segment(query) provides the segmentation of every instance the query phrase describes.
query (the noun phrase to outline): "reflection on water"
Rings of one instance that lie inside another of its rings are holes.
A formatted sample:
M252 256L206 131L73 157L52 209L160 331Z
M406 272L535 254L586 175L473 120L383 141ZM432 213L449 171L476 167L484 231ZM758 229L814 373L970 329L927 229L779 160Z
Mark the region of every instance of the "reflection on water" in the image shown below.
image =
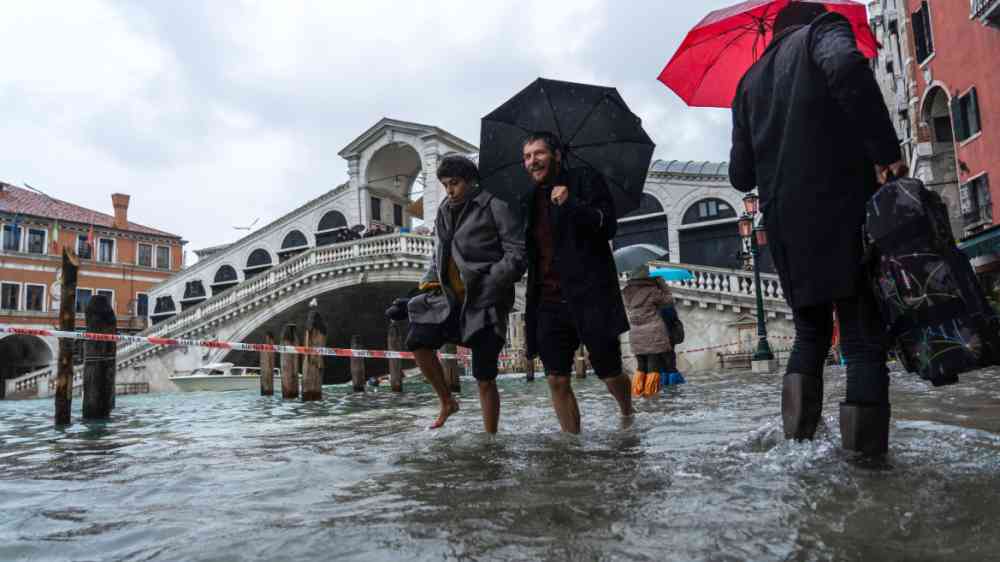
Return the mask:
M544 381L503 380L500 436L483 435L475 393L468 383L462 411L440 432L423 429L436 413L434 396L426 386L411 384L402 396L383 390L358 397L342 386L326 387L324 402L305 404L241 393L203 393L120 397L113 421L53 429L50 401L0 402L0 560L280 560L603 559L696 560L997 559L1000 475L1000 392L995 371L965 376L961 385L933 390L912 375L894 374L891 467L875 469L858 466L838 450L836 403L843 395L843 374L829 374L825 425L814 443L784 443L778 421L779 377L737 374L689 376L689 385L670 389L659 399L641 401L634 425L623 430L613 402L596 379L576 382L586 431L581 437L559 435Z

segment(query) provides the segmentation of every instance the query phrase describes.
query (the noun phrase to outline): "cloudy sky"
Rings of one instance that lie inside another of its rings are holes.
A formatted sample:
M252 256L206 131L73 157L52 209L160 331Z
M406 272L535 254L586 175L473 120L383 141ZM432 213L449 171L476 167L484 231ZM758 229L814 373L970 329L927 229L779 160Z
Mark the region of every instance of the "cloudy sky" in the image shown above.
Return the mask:
M474 2L422 0L331 2L141 1L75 0L71 2L3 2L0 15L0 180L20 186L25 182L53 196L111 213L110 192L132 194L131 220L183 235L190 250L235 240L242 234L232 228L260 218L258 227L346 180L346 164L336 153L383 116L436 125L478 145L479 118L538 76L617 86L656 142L658 158L726 160L728 152L728 111L689 108L655 79L686 33L707 12L734 0L581 0L538 2Z

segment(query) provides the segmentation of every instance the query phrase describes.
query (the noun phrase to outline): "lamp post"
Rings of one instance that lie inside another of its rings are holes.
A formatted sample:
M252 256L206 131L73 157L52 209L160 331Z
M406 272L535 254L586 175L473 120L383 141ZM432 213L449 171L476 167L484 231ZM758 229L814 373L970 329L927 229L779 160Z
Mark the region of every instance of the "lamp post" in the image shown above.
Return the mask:
M762 225L753 226L759 210L759 200L757 195L751 193L744 197L745 212L739 222L740 235L749 246L749 256L745 256L751 259L755 285L757 314L758 345L753 357L753 361L762 361L771 362L775 359L767 339L767 334L760 275L759 259L761 248L767 245L767 235L766 228Z

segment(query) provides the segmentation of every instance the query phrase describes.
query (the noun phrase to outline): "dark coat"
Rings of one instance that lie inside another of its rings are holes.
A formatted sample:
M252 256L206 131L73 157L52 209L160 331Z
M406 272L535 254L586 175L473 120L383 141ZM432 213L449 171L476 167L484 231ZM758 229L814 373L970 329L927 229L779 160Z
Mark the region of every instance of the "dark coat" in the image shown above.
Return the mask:
M729 176L734 187L745 192L758 187L771 253L788 303L795 309L856 295L863 284L861 232L865 216L865 203L877 188L874 164L888 165L901 159L898 139L869 63L857 49L850 23L841 15L830 12L807 26L790 29L773 40L762 56L743 77L733 103L733 141Z
M627 331L629 326L619 286L618 277L609 241L615 237L617 222L613 200L603 179L594 173L574 170L563 172L555 185L566 185L569 191L569 199L562 205L548 204L554 247L553 267L558 271L563 299L569 304L578 335L584 345L605 341ZM536 338L537 311L540 303L538 253L533 234L534 202L531 196L523 202L523 215L528 217L527 244L529 262L526 299L525 326L527 351L529 358L538 354Z
M474 188L459 214L457 223L453 220L450 205L446 200L439 207L435 223L436 244L434 258L423 283L439 282L444 293L425 293L410 300L408 307L410 321L422 323L444 323L455 306L461 307L460 325L462 341L467 342L484 327L491 326L500 338L506 338L507 318L514 305L515 293L514 285L521 279L527 267L523 221L504 201L481 189ZM459 303L448 281L447 267L453 257L465 288L465 302Z

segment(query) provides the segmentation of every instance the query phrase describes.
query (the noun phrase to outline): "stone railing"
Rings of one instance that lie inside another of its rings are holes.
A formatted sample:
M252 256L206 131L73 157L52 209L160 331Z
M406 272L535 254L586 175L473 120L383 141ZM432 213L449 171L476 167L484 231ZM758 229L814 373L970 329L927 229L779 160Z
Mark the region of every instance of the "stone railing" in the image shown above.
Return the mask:
M378 258L393 257L408 257L427 261L433 254L434 238L407 234L392 234L315 248L235 286L142 332L140 336L167 337L181 333L203 322L279 287L315 269L321 269L337 264L364 263ZM118 346L118 360L123 361L142 349L148 348L151 344L141 343L123 343Z
M49 366L5 381L5 395L9 397L18 395L22 396L26 393L31 394L38 395L39 388L48 388L51 393L55 384L56 372L56 368ZM74 372L73 385L82 384L83 370L83 365L74 367Z
M660 262L652 262L652 267L668 267L689 270L695 278L687 281L668 281L668 285L687 291L716 296L727 296L749 298L755 298L756 294L753 273L740 270L735 270L705 266L676 263ZM777 275L771 274L761 274L761 289L765 304L784 306L785 304L783 292ZM626 274L621 276L622 281L626 281Z
M970 0L970 14L972 19L980 18L985 16L994 9L1000 6L1000 0Z

